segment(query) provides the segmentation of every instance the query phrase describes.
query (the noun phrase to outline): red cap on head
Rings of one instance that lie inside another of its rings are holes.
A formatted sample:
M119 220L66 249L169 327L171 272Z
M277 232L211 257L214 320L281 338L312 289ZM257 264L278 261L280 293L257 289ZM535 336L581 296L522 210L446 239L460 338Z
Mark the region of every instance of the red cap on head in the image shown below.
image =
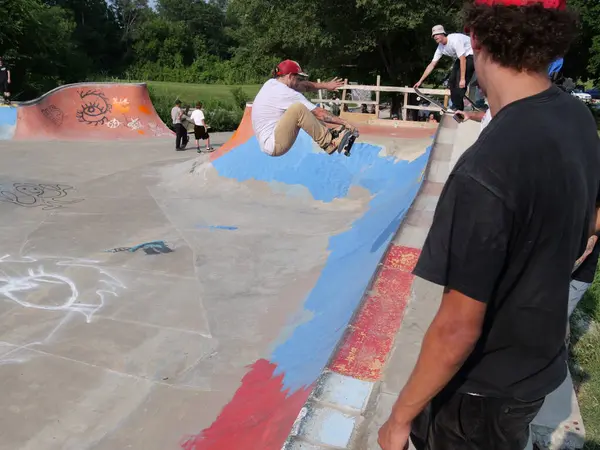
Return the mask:
M507 6L532 6L537 4L541 4L544 8L549 9L556 9L563 10L566 8L567 0L475 0L475 4L480 5L487 5L492 6L496 5Z
M308 77L308 75L303 72L300 66L297 62L290 60L285 60L278 65L276 69L276 76L282 76L290 74L293 74Z

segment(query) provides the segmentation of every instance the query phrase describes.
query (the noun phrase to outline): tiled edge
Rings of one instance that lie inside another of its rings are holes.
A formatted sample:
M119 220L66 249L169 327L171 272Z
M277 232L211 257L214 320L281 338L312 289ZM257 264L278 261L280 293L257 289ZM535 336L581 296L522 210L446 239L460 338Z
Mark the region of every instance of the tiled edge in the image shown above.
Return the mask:
M437 131L435 137L426 177L415 200L379 268L375 279L339 348L319 380L315 389L299 414L282 450L316 450L329 449L344 450L352 447L354 441L359 441L367 412L379 396L380 383L411 294L411 289L414 277L411 273L417 261L431 223L436 204L450 170L453 137L452 122L444 121Z
M393 346L394 338L401 324L409 298L414 277L411 273L421 252L417 249L403 246L392 245L383 261L373 284L348 330L342 343L319 380L309 399L302 409L283 448L289 450L348 449L362 424L371 399L374 395Z

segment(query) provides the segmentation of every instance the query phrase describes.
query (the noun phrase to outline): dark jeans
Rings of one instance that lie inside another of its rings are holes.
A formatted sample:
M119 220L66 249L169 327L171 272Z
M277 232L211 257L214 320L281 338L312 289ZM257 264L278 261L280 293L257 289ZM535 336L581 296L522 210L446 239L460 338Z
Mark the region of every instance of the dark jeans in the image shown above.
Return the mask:
M450 392L441 394L434 398L425 410L413 421L411 439L416 450L524 450L529 438L529 425L542 406L544 399L529 403L511 399L490 398Z
M174 127L176 134L176 149L179 149L186 146L188 142L189 139L187 134L188 134L186 129L180 122L179 124L175 124Z
M457 59L454 63L449 80L449 87L451 94L452 108L459 110L464 110L464 96L467 90L466 87L469 83L475 71L473 56L471 55L466 57L466 69L465 76L466 84L465 88L459 88L460 78L460 59Z

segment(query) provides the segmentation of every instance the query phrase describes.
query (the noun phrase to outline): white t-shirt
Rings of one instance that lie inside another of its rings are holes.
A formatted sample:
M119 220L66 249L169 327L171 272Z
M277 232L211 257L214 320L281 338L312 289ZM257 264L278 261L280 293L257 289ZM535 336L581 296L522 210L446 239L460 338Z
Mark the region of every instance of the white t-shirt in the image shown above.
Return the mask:
M202 110L199 109L195 109L192 113L190 117L194 124L198 126L203 126L203 121L205 120L205 116Z
M489 108L488 108L485 113L485 114L482 119L481 124L481 131L483 131L485 127L489 124L492 119L491 113L491 109Z
M458 58L462 56L466 56L473 55L473 51L470 37L461 33L452 33L447 36L447 45L439 44L433 57L433 61L439 61L444 55L453 58Z
M280 118L289 107L296 103L301 103L307 107L310 112L317 107L309 101L300 93L290 88L284 84L272 78L267 81L262 87L253 102L251 115L252 119L253 129L261 149L265 153L272 155L275 147L274 134L275 129Z

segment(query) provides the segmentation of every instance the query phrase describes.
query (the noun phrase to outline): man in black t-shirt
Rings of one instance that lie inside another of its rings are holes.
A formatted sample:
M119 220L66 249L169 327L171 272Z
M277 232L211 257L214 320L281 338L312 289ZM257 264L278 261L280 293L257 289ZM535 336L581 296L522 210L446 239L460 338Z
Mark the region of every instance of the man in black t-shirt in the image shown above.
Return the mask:
M10 99L10 89L9 85L11 84L11 74L9 68L5 66L2 57L0 57L0 93L2 93L5 103L9 103Z
M565 54L576 35L577 23L574 15L565 9L564 0L529 1L527 6L505 6L524 3L508 0L477 0L466 8L465 15L474 51L476 72L494 118L457 163L442 191L429 234L414 272L418 276L445 287L441 305L424 338L417 365L395 403L391 416L378 433L382 450L404 450L409 436L416 449L522 450L527 445L530 423L541 407L546 396L563 382L567 373L565 339L567 323L569 286L574 265L595 228L600 180L600 144L594 119L585 105L550 83L546 68L557 57Z

